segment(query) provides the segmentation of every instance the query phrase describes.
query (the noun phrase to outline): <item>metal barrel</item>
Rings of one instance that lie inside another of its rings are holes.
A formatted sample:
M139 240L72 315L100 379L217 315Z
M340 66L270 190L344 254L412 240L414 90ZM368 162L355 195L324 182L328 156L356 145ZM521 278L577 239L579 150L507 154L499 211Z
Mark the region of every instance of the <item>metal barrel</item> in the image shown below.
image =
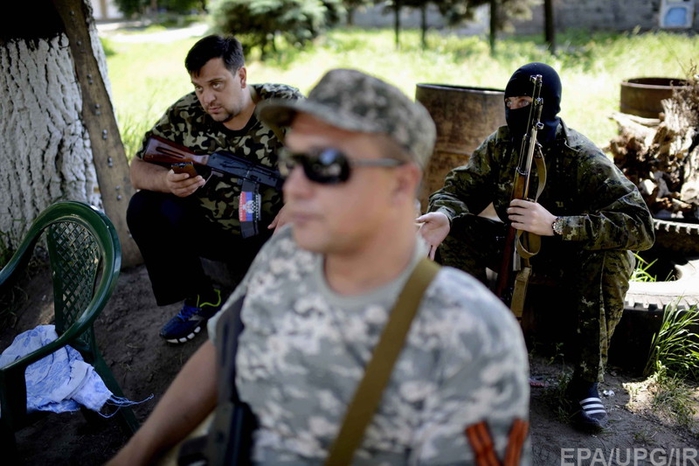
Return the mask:
M621 82L620 95L620 112L634 115L646 118L659 118L659 113L663 112L661 101L672 97L673 87L682 87L687 85L687 81L679 78L651 77L629 79Z
M505 125L504 104L504 90L453 85L418 83L416 87L415 99L425 106L435 123L437 135L435 147L430 161L426 168L419 197L423 213L426 209L429 195L443 186L444 178L452 168L466 164L472 152L483 140L500 126Z

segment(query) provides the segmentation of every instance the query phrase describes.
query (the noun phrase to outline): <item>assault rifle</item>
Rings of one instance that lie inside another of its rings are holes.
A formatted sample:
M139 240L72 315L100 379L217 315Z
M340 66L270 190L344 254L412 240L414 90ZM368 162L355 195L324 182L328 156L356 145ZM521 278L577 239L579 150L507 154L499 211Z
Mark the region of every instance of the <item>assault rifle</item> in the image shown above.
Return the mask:
M283 179L278 171L262 166L228 151L220 150L211 154L197 155L188 148L158 136L152 136L148 139L143 157L144 161L172 167L173 164L190 163L195 166L204 166L210 168L212 174L217 176L228 175L239 179L241 184L245 180L280 189L283 183Z
M527 286L531 273L529 259L539 252L541 244L541 239L538 235L521 230L517 230L508 224L502 260L498 274L495 293L508 305L517 318L521 318ZM530 108L526 133L522 139L519 155L518 165L514 177L512 199L523 199L536 202L546 183L546 170L540 145L537 141L538 131L544 127L540 120L543 107L543 100L540 96L542 84L542 75L533 75L529 78L533 84L532 102ZM538 174L538 182L537 191L534 197L530 197L530 187L532 162L535 162Z
M257 224L261 217L262 200L259 191L259 185L264 185L279 190L283 184L283 179L278 171L262 166L228 151L220 150L211 154L197 155L186 147L158 136L151 136L147 142L143 157L143 161L171 167L178 172L188 172L192 175L198 174L187 170L188 164L190 169L198 167L206 167L210 169L211 175L222 176L227 175L237 179L241 187L238 210L242 237L245 238L256 235L258 231Z

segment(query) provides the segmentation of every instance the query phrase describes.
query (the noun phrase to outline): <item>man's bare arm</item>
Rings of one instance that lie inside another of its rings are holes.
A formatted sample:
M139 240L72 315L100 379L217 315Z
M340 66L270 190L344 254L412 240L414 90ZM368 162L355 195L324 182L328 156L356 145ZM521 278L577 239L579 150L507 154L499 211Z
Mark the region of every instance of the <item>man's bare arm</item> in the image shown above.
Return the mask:
M178 374L146 421L116 456L106 464L110 466L132 466L152 464L155 459L183 439L213 411L217 401L216 362L215 346L208 339L190 358Z

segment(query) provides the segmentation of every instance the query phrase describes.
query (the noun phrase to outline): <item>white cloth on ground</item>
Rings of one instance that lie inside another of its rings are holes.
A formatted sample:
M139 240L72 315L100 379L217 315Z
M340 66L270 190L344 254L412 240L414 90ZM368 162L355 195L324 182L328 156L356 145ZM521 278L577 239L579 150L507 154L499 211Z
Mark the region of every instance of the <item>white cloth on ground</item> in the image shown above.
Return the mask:
M70 346L65 346L55 352L28 366L25 375L27 390L27 412L40 411L48 411L56 413L78 411L81 405L91 410L99 412L107 402L119 406L134 404L128 400L114 396L91 365L85 362L79 352ZM9 347L4 350L0 356L0 367L4 367L31 352L59 338L53 325L40 325L17 336Z

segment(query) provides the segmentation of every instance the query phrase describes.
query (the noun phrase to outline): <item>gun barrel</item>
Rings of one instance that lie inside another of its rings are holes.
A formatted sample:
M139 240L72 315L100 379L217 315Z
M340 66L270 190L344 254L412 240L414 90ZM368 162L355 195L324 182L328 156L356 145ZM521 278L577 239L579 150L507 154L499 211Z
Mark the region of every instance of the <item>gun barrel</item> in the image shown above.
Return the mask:
M210 155L207 165L211 168L238 178L250 180L276 189L280 189L283 183L282 175L277 171L259 166L243 158L237 156L230 152L224 151L217 151Z

